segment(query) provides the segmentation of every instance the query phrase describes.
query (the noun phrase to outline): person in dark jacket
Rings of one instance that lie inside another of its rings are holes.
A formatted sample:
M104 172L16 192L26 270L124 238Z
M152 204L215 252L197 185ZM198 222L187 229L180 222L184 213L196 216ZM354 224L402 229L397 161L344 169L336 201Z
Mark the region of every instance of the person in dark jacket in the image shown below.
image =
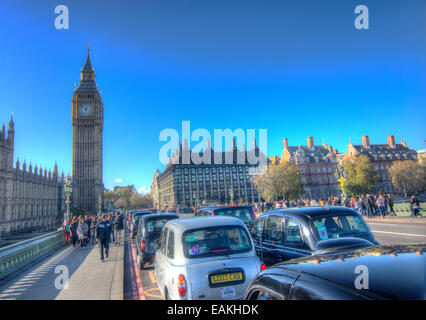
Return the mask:
M412 195L410 203L412 206L412 215L413 217L417 217L420 216L420 201L417 195L418 194L413 194L415 195Z
M75 247L77 243L78 237L77 231L78 227L78 220L76 216L74 216L72 220L70 228L72 240L73 247Z
M117 212L116 217L115 223L114 225L116 232L115 231L116 236L115 243L116 245L120 246L122 230L124 229L124 219L122 214L118 213Z
M374 215L374 201L371 195L367 194L364 200L368 218L372 218Z
M106 216L102 216L102 221L98 223L96 230L96 237L99 241L100 255L100 259L103 263L104 259L104 250L106 258L108 258L109 248L109 242L111 238L111 234L112 226L110 222L108 221Z
M389 215L397 216L396 215L396 214L393 208L394 203L391 195L389 194L388 193L388 198L387 202Z

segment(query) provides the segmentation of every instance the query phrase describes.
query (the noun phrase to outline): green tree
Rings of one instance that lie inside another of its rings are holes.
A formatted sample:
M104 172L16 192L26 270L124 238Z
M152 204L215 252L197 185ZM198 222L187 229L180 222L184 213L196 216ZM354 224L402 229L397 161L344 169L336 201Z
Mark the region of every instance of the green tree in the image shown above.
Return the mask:
M374 188L378 181L378 176L376 171L369 158L369 157L362 155L356 158L344 160L343 167L346 177L343 179L339 180L341 189L345 188L344 189L345 193L349 195L358 196L369 193L373 192Z
M127 199L126 199L122 197L119 198L119 199L114 202L114 207L119 208L129 209L130 207L129 203L128 203Z
M301 179L301 173L297 168L287 163L281 163L277 165L270 165L264 173L255 178L254 183L264 199L268 201L272 201L282 199L287 199L291 200L299 198L305 193L304 185Z
M405 196L406 197L417 192L421 193L425 192L426 186L426 164L413 161L409 160L410 161L399 161L395 162L389 170L392 179L392 183L399 189L403 191Z

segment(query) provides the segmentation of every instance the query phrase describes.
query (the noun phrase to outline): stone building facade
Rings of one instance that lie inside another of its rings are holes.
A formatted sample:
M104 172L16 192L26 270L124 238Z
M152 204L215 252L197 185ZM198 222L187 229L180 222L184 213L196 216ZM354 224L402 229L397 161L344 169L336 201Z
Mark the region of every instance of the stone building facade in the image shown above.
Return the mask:
M362 136L362 145L355 145L350 140L347 148L347 152L344 159L354 158L364 154L369 157L378 174L379 181L375 187L375 192L397 192L396 188L392 183L391 175L388 170L396 161L408 161L406 160L418 161L418 155L417 151L410 149L402 138L400 144L396 144L394 135L387 136L388 142L387 144L370 144L369 136Z
M159 189L158 179L160 175L160 173L158 169L157 169L154 174L152 183L151 188L151 192L153 204L154 209L155 208L160 208Z
M253 183L254 178L260 171L259 165L249 163L247 159L250 152L254 152L254 155L259 159L264 156L264 162L259 161L260 164L266 162L266 157L260 151L256 144L256 140L253 141L253 146L250 151L246 151L244 144L242 150L238 150L234 138L231 150L224 152L215 152L212 148L208 139L206 151L198 153L198 156L204 157L204 152L209 153L212 160L208 163L201 162L197 164L193 162L192 151L189 149L187 141L184 141L184 146L179 145L178 149L173 154L168 164L163 173L156 172L154 178L152 190L155 190L155 184L159 185L157 186L158 199L157 204L161 209L170 208L182 209L200 205L203 203L231 203L231 198L234 203L258 202L260 197ZM183 160L183 154L188 155L189 163L185 164ZM238 161L244 157L245 161Z
M283 151L281 157L277 156L269 158L271 164L276 164L286 162L297 167L301 172L302 180L305 186L305 197L312 199L317 199L321 198L326 199L331 196L336 196L340 195L339 184L335 175L338 163L337 158L338 150L324 143L321 145L314 145L314 138L311 136L307 138L307 146L290 146L287 138L283 139Z
M59 176L56 162L53 171L32 166L31 162L28 166L24 160L22 167L18 158L13 166L14 152L14 125L13 118L11 118L6 136L4 123L0 135L0 232L1 236L22 232L39 231L45 230L56 227L58 223L57 219L58 213L62 212L65 208L65 196L63 188L64 180L64 175Z

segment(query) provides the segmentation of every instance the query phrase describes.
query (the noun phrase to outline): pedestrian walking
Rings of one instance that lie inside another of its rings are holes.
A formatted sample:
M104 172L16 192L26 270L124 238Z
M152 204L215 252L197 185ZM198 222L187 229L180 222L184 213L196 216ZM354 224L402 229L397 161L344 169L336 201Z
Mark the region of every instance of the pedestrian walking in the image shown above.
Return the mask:
M71 221L70 220L66 220L63 227L65 232L65 245L72 241L71 238L71 233L70 229L71 225Z
M92 222L89 216L87 214L84 221L84 222L87 226L88 228L87 232L87 236L86 243L89 244L90 244L90 240L92 236L91 233L91 224Z
M396 214L393 208L394 203L391 195L389 193L388 196L387 202L389 215L392 216L390 215L396 216Z
M379 212L381 217L384 218L385 214L385 203L384 198L381 194L377 197L376 204L378 208L378 212Z
M84 248L86 244L88 229L88 227L83 218L84 217L80 217L78 226L77 230L78 238L79 239L81 248Z
M411 198L410 204L411 204L413 209L412 210L412 215L413 217L417 217L420 216L420 201L417 194L413 194Z
M111 236L111 231L112 227L110 222L108 221L106 216L103 216L102 221L98 223L96 230L96 236L99 241L100 255L100 259L103 263L104 259L104 251L105 253L106 258L108 258L109 250L109 243Z
M78 221L76 216L74 216L70 226L71 236L73 247L75 247L77 243L78 238L77 231L78 225Z
M116 245L120 246L122 234L122 230L124 229L124 219L122 215L123 214L117 213L115 222L116 236Z
M91 219L91 242L92 244L96 244L97 242L96 237L96 233L97 221L95 216L92 216Z

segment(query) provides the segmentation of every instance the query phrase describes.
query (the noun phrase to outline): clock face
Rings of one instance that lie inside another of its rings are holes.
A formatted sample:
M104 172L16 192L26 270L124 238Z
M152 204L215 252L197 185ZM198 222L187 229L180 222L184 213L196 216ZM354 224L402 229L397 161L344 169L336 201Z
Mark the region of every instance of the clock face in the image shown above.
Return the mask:
M79 105L78 110L79 114L83 116L88 116L92 114L93 110L93 108L91 104L87 103L84 103Z

